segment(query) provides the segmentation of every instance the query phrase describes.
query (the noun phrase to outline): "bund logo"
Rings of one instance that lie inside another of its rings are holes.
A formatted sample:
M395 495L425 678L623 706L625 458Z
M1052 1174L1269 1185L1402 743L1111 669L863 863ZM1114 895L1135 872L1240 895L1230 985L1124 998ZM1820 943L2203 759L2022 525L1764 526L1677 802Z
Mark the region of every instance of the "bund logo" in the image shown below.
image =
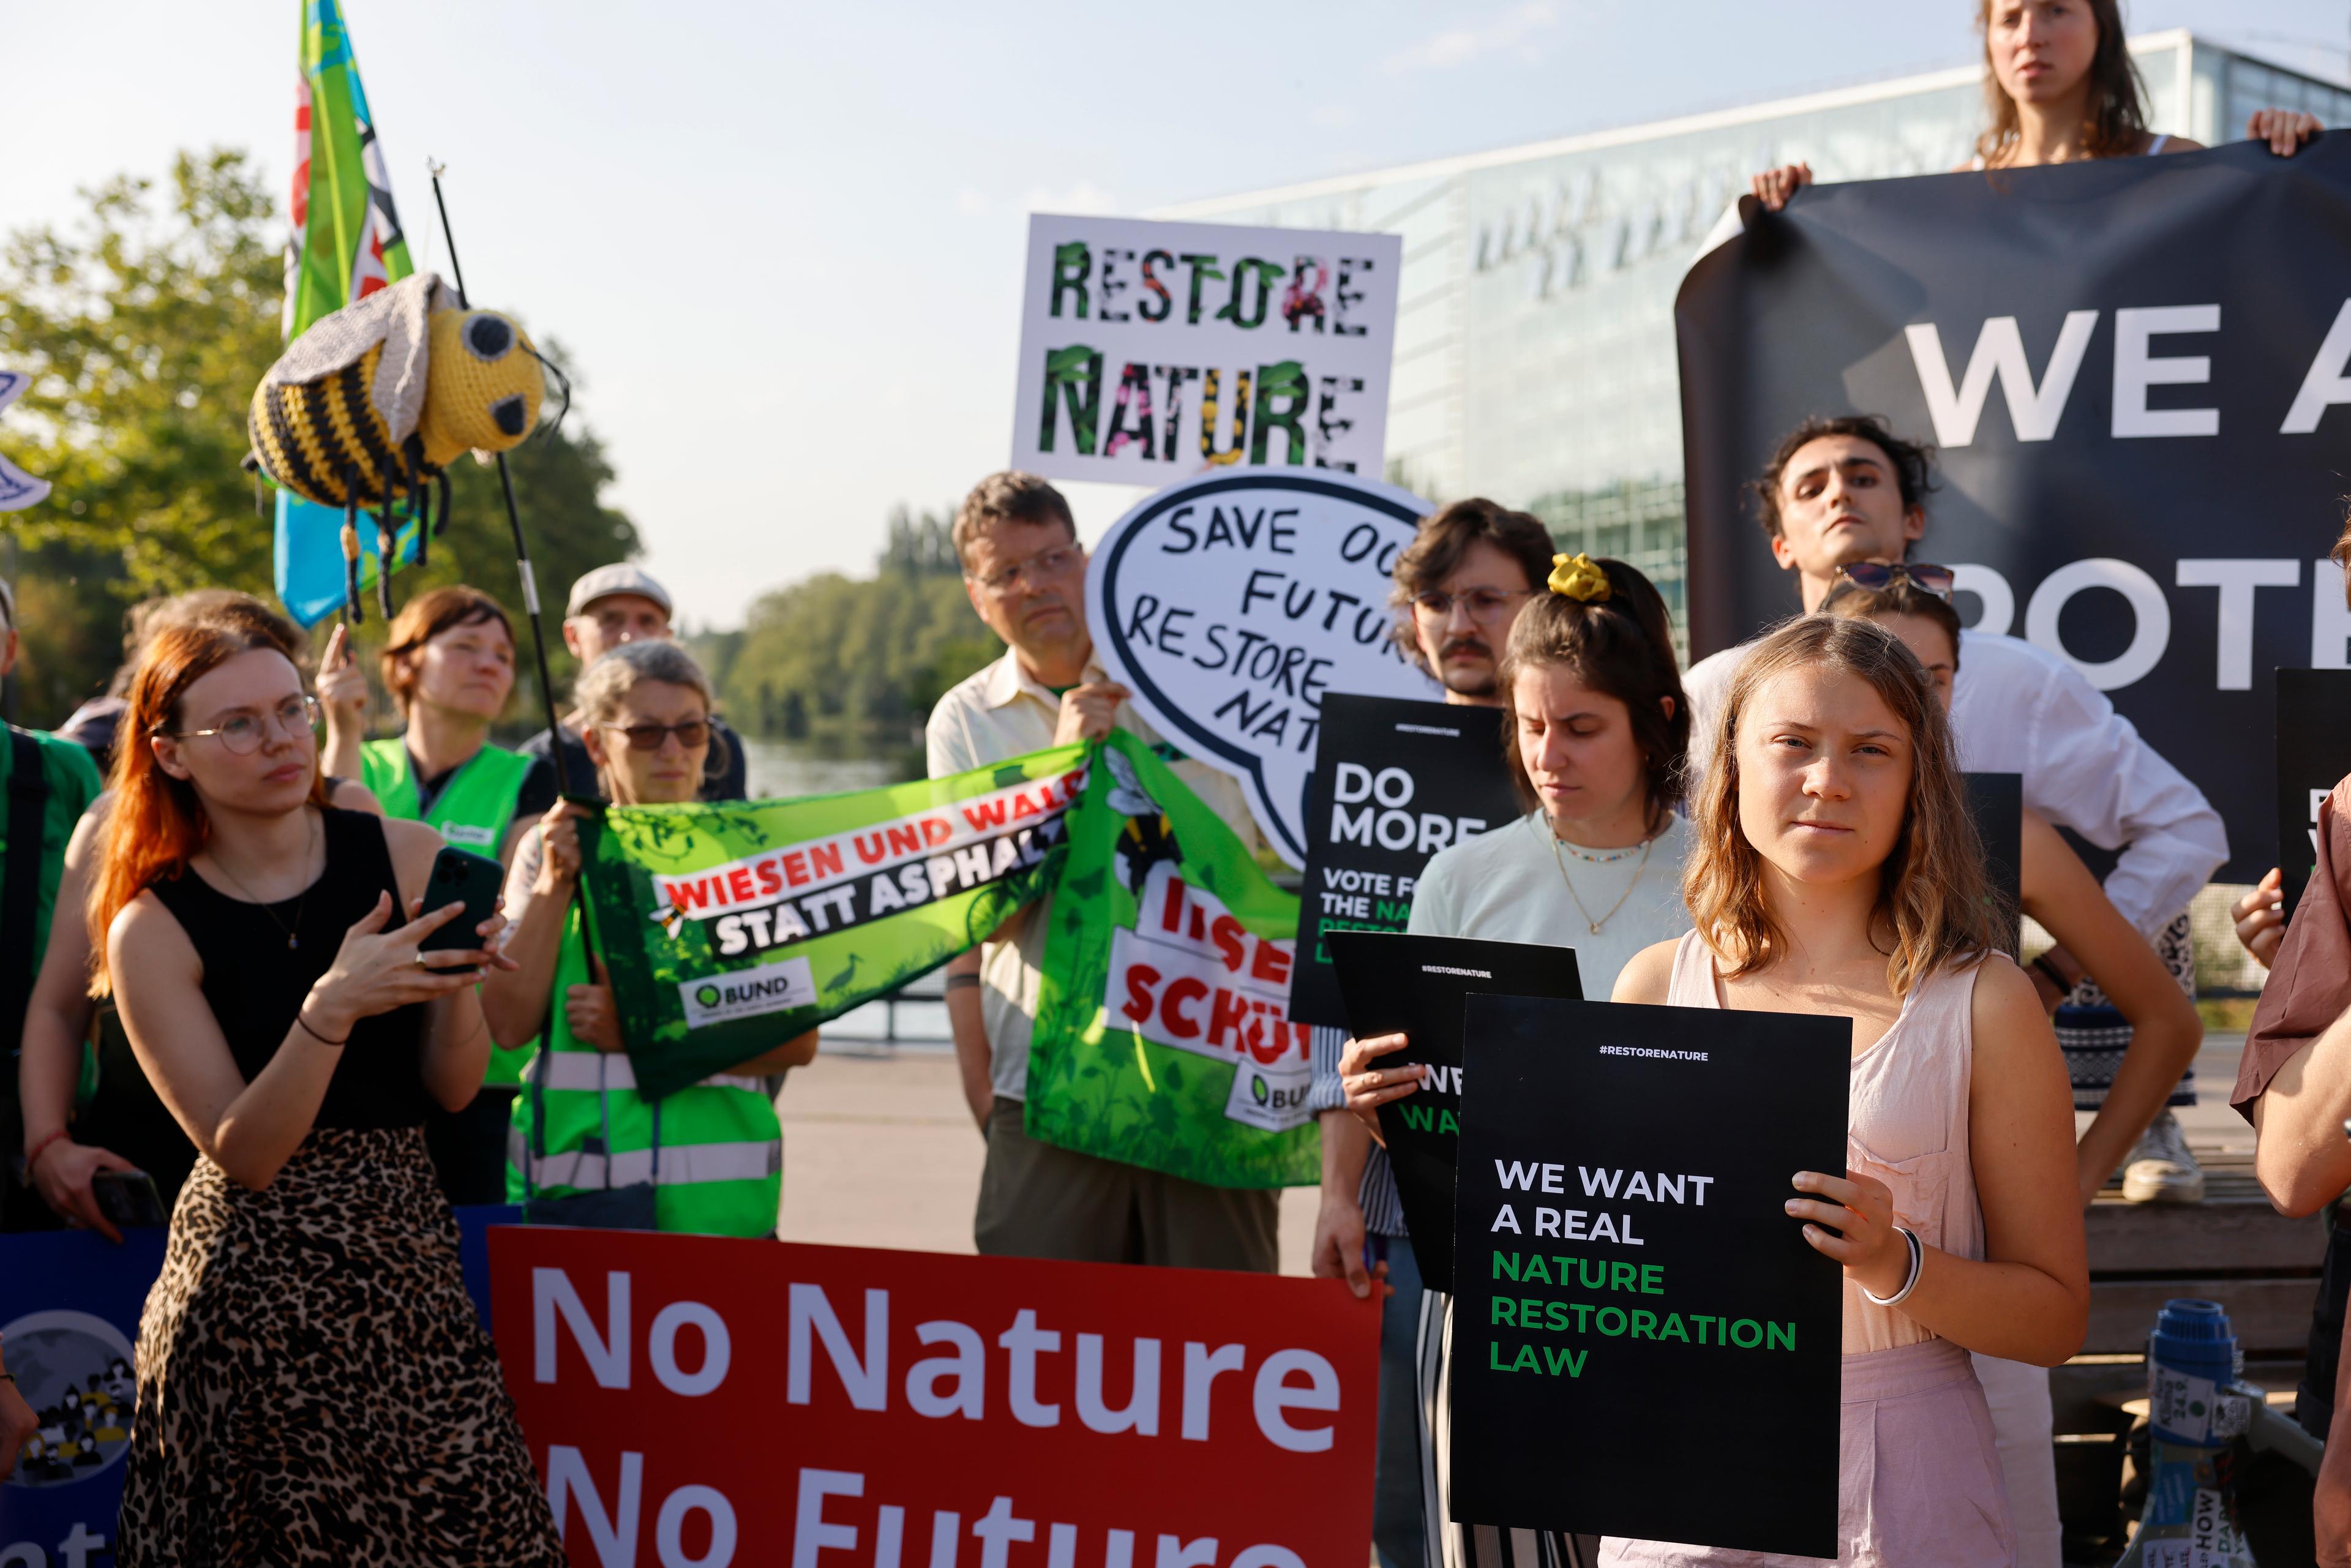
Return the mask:
M718 976L680 981L677 988L686 1026L690 1029L816 1006L820 998L807 956L747 967Z

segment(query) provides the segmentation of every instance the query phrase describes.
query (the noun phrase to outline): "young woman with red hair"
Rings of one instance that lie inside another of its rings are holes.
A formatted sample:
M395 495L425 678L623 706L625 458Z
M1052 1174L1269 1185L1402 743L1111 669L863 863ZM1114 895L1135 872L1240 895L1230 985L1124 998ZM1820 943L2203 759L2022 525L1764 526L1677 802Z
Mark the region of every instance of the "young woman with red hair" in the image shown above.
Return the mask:
M327 806L313 730L318 706L281 648L263 633L199 622L161 631L141 655L116 754L112 806L87 909L99 988L111 988L138 1061L202 1155L175 1204L164 1267L145 1304L137 1354L139 1416L126 1477L119 1559L127 1566L200 1561L298 1564L406 1561L559 1564L565 1559L491 1347L462 1284L455 1226L423 1150L426 1108L465 1104L479 1085L489 1039L472 988L493 956L502 916L479 924L479 948L424 953L420 942L462 912L456 904L427 912L403 890L423 887L440 839L431 829Z

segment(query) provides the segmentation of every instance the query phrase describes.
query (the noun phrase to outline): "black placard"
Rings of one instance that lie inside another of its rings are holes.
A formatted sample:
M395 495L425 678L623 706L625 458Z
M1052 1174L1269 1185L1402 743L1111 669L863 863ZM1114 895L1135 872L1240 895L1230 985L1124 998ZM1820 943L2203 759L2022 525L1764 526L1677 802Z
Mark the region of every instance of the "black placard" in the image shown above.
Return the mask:
M2351 670L2281 668L2275 670L2275 793L2278 859L2285 912L2290 918L2314 868L2318 804L2341 779L2351 774Z
M1380 1061L1383 1066L1426 1062L1432 1070L1420 1091L1379 1108L1381 1127L1420 1273L1433 1288L1449 1289L1453 1268L1454 1189L1459 1124L1464 998L1474 992L1573 999L1581 998L1580 975L1573 949L1553 946L1336 930L1328 938L1345 1007L1346 1028L1356 1039L1399 1031L1410 1037L1410 1046Z
M1322 936L1339 930L1401 932L1406 925L1414 886L1431 855L1462 838L1499 827L1523 814L1503 755L1504 710L1333 693L1323 697L1316 763L1308 795L1308 842L1289 1016L1295 1021L1343 1027L1347 1019Z
M1964 776L1970 810L1984 852L1986 877L1998 902L1996 914L2007 944L2004 951L2013 959L2021 953L2022 775L2011 773L1968 772Z
M1450 1386L1452 1508L1455 1520L1823 1557L1837 1555L1842 1282L1839 1265L1810 1247L1784 1209L1794 1172L1844 1170L1851 1024L1843 1018L1469 995L1468 998Z
M2283 160L2250 140L2174 157L2095 159L2041 167L1814 184L1775 214L1741 196L1741 233L1691 264L1676 298L1687 522L1687 626L1694 656L1735 644L1800 608L1797 575L1776 563L1745 489L1784 435L1805 417L1852 413L1883 416L1898 435L1934 444L1942 482L1928 500L1918 559L1970 563L1961 613L2096 667L2112 704L2220 813L2231 858L2219 878L2250 883L2266 872L2276 831L2257 762L2269 747L2268 698L2253 673L2346 646L2338 572L2323 561L2342 524L2343 358L2324 352L2346 297L2339 256L2351 227L2351 138L2330 132ZM2264 560L2265 569L2207 565L2212 557ZM2157 385L2147 368L2199 381Z

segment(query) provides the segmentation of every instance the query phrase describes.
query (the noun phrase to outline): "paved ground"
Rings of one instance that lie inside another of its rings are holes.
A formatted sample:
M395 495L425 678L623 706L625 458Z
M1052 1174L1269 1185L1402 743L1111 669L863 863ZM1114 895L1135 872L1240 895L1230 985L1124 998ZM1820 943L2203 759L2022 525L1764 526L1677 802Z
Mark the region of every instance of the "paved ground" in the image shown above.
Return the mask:
M952 1056L943 1045L915 1045L893 1051L828 1041L814 1065L791 1072L778 1103L786 1133L781 1236L788 1240L961 1252L973 1251L971 1227L983 1156L983 1144L964 1103ZM1305 1274L1317 1194L1311 1187L1283 1194L1280 1236L1283 1272ZM879 1028L879 1022L852 1014L844 1026Z
M781 1235L790 1240L957 1252L972 1251L970 1227L983 1157L983 1145L964 1106L952 1057L942 1044L916 1043L893 1049L829 1040L815 1065L792 1072L778 1103L785 1128L785 1173ZM2227 1104L2242 1037L2210 1036L2196 1063L2200 1104L2179 1113L2193 1146L2251 1154L2252 1131ZM1295 1188L1283 1194L1280 1235L1283 1272L1305 1274L1317 1193L1314 1188ZM843 1020L844 1030L880 1032L878 1009ZM936 1027L917 1008L902 1014L902 1029Z

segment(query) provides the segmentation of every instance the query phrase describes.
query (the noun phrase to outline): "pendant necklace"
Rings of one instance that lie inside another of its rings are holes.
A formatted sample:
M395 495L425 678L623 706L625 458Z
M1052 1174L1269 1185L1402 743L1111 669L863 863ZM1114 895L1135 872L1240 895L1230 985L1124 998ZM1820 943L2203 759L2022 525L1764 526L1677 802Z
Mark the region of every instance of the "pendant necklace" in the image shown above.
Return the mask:
M298 950L298 930L302 911L310 886L307 885L297 899L293 924L290 927L277 916L272 905L257 897L235 873L215 856L214 864L249 902L258 907L274 926L285 935L288 951ZM304 865L307 869L309 849L317 844L319 820L314 815L311 819L312 831L309 847L306 847Z
M1597 919L1593 919L1584 905L1567 871L1561 840L1555 831L1550 833L1556 864L1579 913L1586 920L1589 932L1593 935L1601 935L1605 923L1620 910L1639 883L1655 840L1651 838L1644 841L1641 846L1640 862L1632 879L1614 904ZM1599 862L1624 859L1631 852L1629 849L1621 853L1602 857L1579 853L1579 858Z

